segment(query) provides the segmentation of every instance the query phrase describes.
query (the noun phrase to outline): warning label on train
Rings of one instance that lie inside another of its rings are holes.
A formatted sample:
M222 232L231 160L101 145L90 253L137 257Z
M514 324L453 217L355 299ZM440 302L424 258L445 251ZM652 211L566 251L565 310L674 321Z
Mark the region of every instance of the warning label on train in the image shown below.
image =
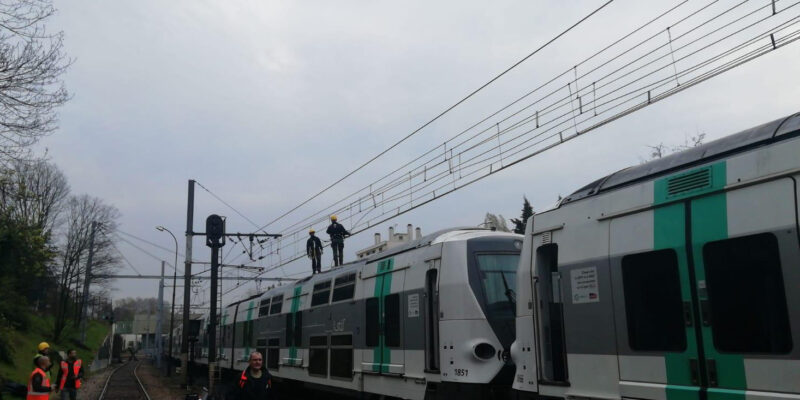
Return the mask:
M572 299L573 304L599 302L599 288L598 284L597 271L596 267L589 267L587 268L575 269L570 272L571 279Z
M408 318L419 317L419 294L412 294L408 296Z

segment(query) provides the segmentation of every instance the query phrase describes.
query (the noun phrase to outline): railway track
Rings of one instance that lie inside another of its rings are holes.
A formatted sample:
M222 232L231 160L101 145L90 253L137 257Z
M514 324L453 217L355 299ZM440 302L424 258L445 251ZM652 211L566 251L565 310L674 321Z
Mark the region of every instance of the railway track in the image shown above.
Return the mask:
M128 361L128 362L116 368L109 376L98 399L99 400L152 400L135 372L141 361Z

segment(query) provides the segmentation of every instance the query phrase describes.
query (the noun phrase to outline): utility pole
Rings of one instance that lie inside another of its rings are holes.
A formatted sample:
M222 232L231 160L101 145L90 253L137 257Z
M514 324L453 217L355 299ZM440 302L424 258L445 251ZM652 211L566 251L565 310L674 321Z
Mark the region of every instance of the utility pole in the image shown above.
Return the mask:
M186 230L185 272L184 280L183 321L181 348L181 368L186 388L189 384L188 363L189 338L191 282L192 276L191 272L193 225L194 197L195 181L190 179L188 183L187 225Z
M94 249L94 240L97 223L93 221L91 225L88 259L87 260L85 275L85 281L83 289L83 306L81 318L81 343L86 343L86 334L88 314L87 313L88 302L90 283L92 277L91 273Z
M216 214L211 214L206 221L206 245L211 248L211 282L210 305L210 315L209 326L207 330L209 336L208 349L209 393L214 396L214 389L216 382L216 364L217 358L216 354L217 346L216 341L217 319L217 298L219 258L219 248L223 247L225 243L225 231L224 220Z
M164 277L165 261L161 260L161 280L159 281L158 302L159 302L158 309L158 316L156 330L156 346L157 356L156 354L157 365L160 370L162 363L163 346L162 339L162 326L163 310L164 306L163 302L164 282Z

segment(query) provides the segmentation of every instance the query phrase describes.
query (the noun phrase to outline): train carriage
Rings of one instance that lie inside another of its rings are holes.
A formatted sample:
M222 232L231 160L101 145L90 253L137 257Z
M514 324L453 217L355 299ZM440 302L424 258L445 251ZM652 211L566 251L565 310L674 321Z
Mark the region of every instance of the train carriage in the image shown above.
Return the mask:
M231 304L221 312L221 367L242 371L247 365L247 355L254 350L262 351L271 374L277 379L327 390L374 394L407 399L450 398L455 395L466 398L483 398L493 392L509 394L513 370L507 355L514 337L514 301L515 276L522 242L520 235L468 228L437 232L397 248L308 277L293 284L276 287L258 296Z
M528 223L518 272L517 337L511 352L517 368L513 386L520 398L575 398L685 400L799 399L800 395L800 234L798 227L798 180L800 176L800 113L679 153L618 172L583 187L550 210L535 215Z

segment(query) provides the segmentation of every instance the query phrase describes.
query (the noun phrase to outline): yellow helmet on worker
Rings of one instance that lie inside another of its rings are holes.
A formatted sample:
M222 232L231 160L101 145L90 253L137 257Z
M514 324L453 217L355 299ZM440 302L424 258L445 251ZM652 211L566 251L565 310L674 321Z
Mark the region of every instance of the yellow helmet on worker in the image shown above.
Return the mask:
M337 221L337 216L335 215L331 215L330 218L331 221Z
M313 229L309 229L308 233L310 234L314 234L315 232L315 230Z
M41 342L38 346L38 351L42 351L46 349L49 349L50 346L49 345L47 342Z

